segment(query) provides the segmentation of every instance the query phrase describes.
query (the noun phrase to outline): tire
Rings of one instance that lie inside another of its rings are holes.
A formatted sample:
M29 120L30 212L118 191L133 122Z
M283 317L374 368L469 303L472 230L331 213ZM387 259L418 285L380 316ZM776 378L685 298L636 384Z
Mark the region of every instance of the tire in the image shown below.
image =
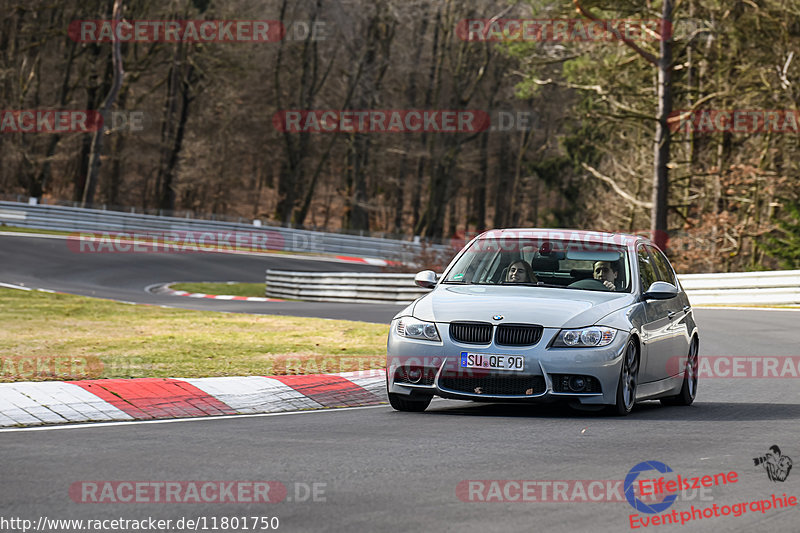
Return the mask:
M388 393L390 405L397 411L412 412L423 412L429 405L432 399L432 396L428 396L421 399L416 399L412 400L395 393Z
M638 382L639 360L639 351L636 343L632 337L627 343L623 357L616 396L616 404L610 407L611 413L618 416L624 416L630 413L635 403L636 391Z
M692 404L697 394L699 357L698 354L698 342L696 338L693 338L690 345L681 392L677 395L663 398L660 400L662 405L673 406L688 406Z

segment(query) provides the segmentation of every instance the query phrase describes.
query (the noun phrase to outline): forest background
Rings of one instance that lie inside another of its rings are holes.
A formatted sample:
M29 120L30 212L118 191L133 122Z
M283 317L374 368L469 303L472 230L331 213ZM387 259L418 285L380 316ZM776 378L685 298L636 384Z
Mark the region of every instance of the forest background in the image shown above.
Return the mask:
M458 242L484 229L498 227L557 227L648 233L660 206L669 240L668 253L680 272L702 272L800 268L800 137L796 131L664 131L665 112L679 110L798 110L800 95L800 0L539 1L369 0L166 0L0 0L0 110L46 109L99 110L105 105L119 117L140 117L135 126L108 123L100 139L89 133L0 133L0 198L35 197L51 203L70 201L80 205L263 219L265 223L408 238L419 236L432 242ZM482 110L492 118L492 129L471 133L282 132L273 122L277 112L296 109L363 110ZM274 42L191 43L185 42L80 42L68 33L70 24L81 20L112 20L116 14L127 20L281 20L287 35ZM619 40L472 40L464 38L462 21L494 19L671 20L671 38L643 37L627 43ZM666 189L657 196L659 160ZM667 157L657 151L669 140Z

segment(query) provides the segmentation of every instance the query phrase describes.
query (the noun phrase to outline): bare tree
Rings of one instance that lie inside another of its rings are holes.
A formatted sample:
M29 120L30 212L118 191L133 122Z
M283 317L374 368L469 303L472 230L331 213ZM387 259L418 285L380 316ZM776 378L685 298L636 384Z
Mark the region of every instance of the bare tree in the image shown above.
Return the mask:
M81 206L93 203L101 154L103 147L104 127L99 127L94 131L88 162L87 174L82 195ZM116 99L123 82L124 73L121 54L121 44L120 40L114 40L112 47L113 79L110 91L105 98L101 107L103 116L108 116L111 109ZM122 20L123 0L115 0L112 12L112 19L117 24Z

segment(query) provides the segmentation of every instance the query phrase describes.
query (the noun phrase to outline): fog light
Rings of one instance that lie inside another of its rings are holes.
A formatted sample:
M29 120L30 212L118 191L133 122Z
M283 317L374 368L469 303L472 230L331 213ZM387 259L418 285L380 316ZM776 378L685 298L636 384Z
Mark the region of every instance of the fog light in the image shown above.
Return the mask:
M580 392L585 390L587 383L584 377L578 376L572 376L569 381L569 388L574 392Z
M419 383L422 378L423 374L423 370L419 367L410 367L407 372L407 377L410 382L414 384Z

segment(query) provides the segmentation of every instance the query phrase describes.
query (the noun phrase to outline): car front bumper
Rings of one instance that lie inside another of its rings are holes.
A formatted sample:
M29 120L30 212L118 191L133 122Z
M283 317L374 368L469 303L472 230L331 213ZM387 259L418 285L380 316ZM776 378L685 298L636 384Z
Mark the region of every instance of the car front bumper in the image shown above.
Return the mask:
M614 404L624 350L629 332L619 331L611 344L603 347L581 348L554 348L550 345L559 328L545 328L537 345L520 347L510 346L464 344L451 340L447 334L449 323L436 323L442 340L438 342L410 339L396 334L396 319L390 330L387 346L387 375L389 392L411 397L436 395L445 398L491 402L544 402L561 400L576 401L588 405ZM462 352L492 355L522 355L524 359L524 371L492 370L467 370L460 367ZM564 375L590 376L599 383L600 392L567 392L559 383ZM403 379L408 369L422 368L422 378L415 384Z

